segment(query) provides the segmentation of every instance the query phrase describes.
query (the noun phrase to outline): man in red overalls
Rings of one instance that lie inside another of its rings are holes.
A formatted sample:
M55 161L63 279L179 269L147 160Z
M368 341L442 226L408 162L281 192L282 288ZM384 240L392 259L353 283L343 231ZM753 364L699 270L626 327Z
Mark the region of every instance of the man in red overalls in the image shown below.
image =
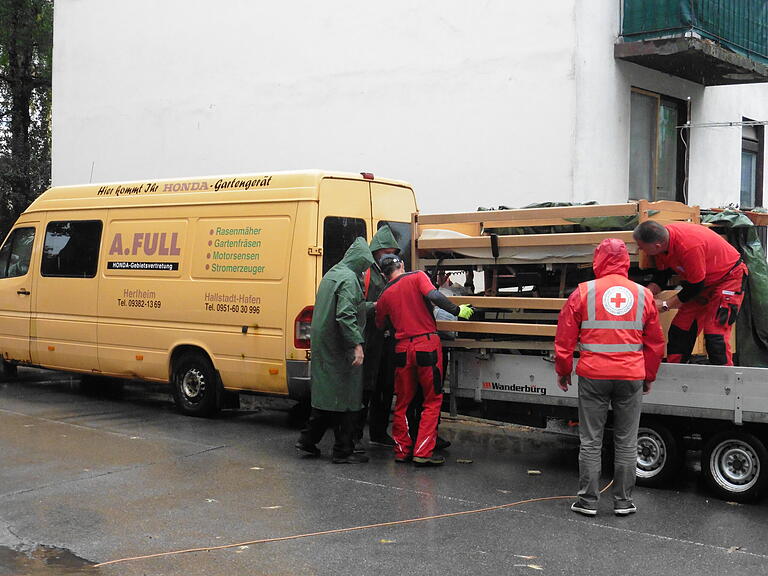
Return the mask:
M434 304L456 316L466 319L473 314L472 307L455 305L436 289L424 272L420 271L405 273L402 260L396 254L387 254L378 263L388 282L376 305L376 326L383 330L390 322L395 331L395 388L396 400L393 420L392 435L395 442L395 461L403 463L413 460L415 466L438 466L444 464L444 458L433 455L437 434L438 419L442 402L442 348L432 310ZM419 386L423 394L422 412L417 436L414 440L409 434L406 412Z
M677 274L681 278L682 290L667 301L656 301L659 310L679 309L668 331L667 360L672 363L688 362L698 335L703 329L706 348L710 363L718 365L733 365L730 341L732 326L736 319L744 296L743 292L748 271L737 250L713 230L701 225L683 222L676 222L664 225L649 220L636 227L633 236L640 249L654 258L657 272L648 287L655 296L661 291L671 273Z

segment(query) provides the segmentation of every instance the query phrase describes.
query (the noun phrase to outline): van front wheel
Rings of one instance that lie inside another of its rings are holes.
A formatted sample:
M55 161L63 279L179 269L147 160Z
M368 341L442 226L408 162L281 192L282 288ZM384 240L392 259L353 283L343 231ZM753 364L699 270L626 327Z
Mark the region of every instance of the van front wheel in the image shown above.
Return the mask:
M174 399L178 408L182 413L193 416L208 417L214 415L219 409L219 396L218 391L219 383L217 374L208 358L198 353L185 353L174 363L173 372L173 381Z

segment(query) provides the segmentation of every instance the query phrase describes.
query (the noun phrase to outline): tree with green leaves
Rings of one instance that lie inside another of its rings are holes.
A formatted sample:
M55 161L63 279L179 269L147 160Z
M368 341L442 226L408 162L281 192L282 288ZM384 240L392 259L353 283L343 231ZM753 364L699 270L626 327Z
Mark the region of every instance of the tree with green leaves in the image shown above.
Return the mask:
M53 23L53 0L0 0L0 233L4 236L17 217L31 201L49 186L51 175L51 82Z

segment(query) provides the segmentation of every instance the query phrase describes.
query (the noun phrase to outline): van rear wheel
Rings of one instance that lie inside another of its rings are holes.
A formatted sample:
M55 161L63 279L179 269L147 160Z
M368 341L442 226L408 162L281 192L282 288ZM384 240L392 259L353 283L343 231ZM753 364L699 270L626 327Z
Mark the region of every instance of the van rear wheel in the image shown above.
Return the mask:
M208 417L214 415L219 409L219 383L218 376L209 359L200 353L188 352L181 355L173 365L173 383L174 399L178 408L182 413L193 416Z

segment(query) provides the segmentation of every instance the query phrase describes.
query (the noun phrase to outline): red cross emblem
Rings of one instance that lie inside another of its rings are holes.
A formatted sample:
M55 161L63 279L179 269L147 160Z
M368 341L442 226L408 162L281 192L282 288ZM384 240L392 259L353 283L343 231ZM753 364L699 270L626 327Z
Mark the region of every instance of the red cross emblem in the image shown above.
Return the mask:
M621 308L622 304L627 301L621 294L617 292L610 300L616 307L617 308Z
M602 306L605 311L614 316L621 316L628 313L634 305L635 298L631 290L622 286L612 286L603 293L602 300Z

